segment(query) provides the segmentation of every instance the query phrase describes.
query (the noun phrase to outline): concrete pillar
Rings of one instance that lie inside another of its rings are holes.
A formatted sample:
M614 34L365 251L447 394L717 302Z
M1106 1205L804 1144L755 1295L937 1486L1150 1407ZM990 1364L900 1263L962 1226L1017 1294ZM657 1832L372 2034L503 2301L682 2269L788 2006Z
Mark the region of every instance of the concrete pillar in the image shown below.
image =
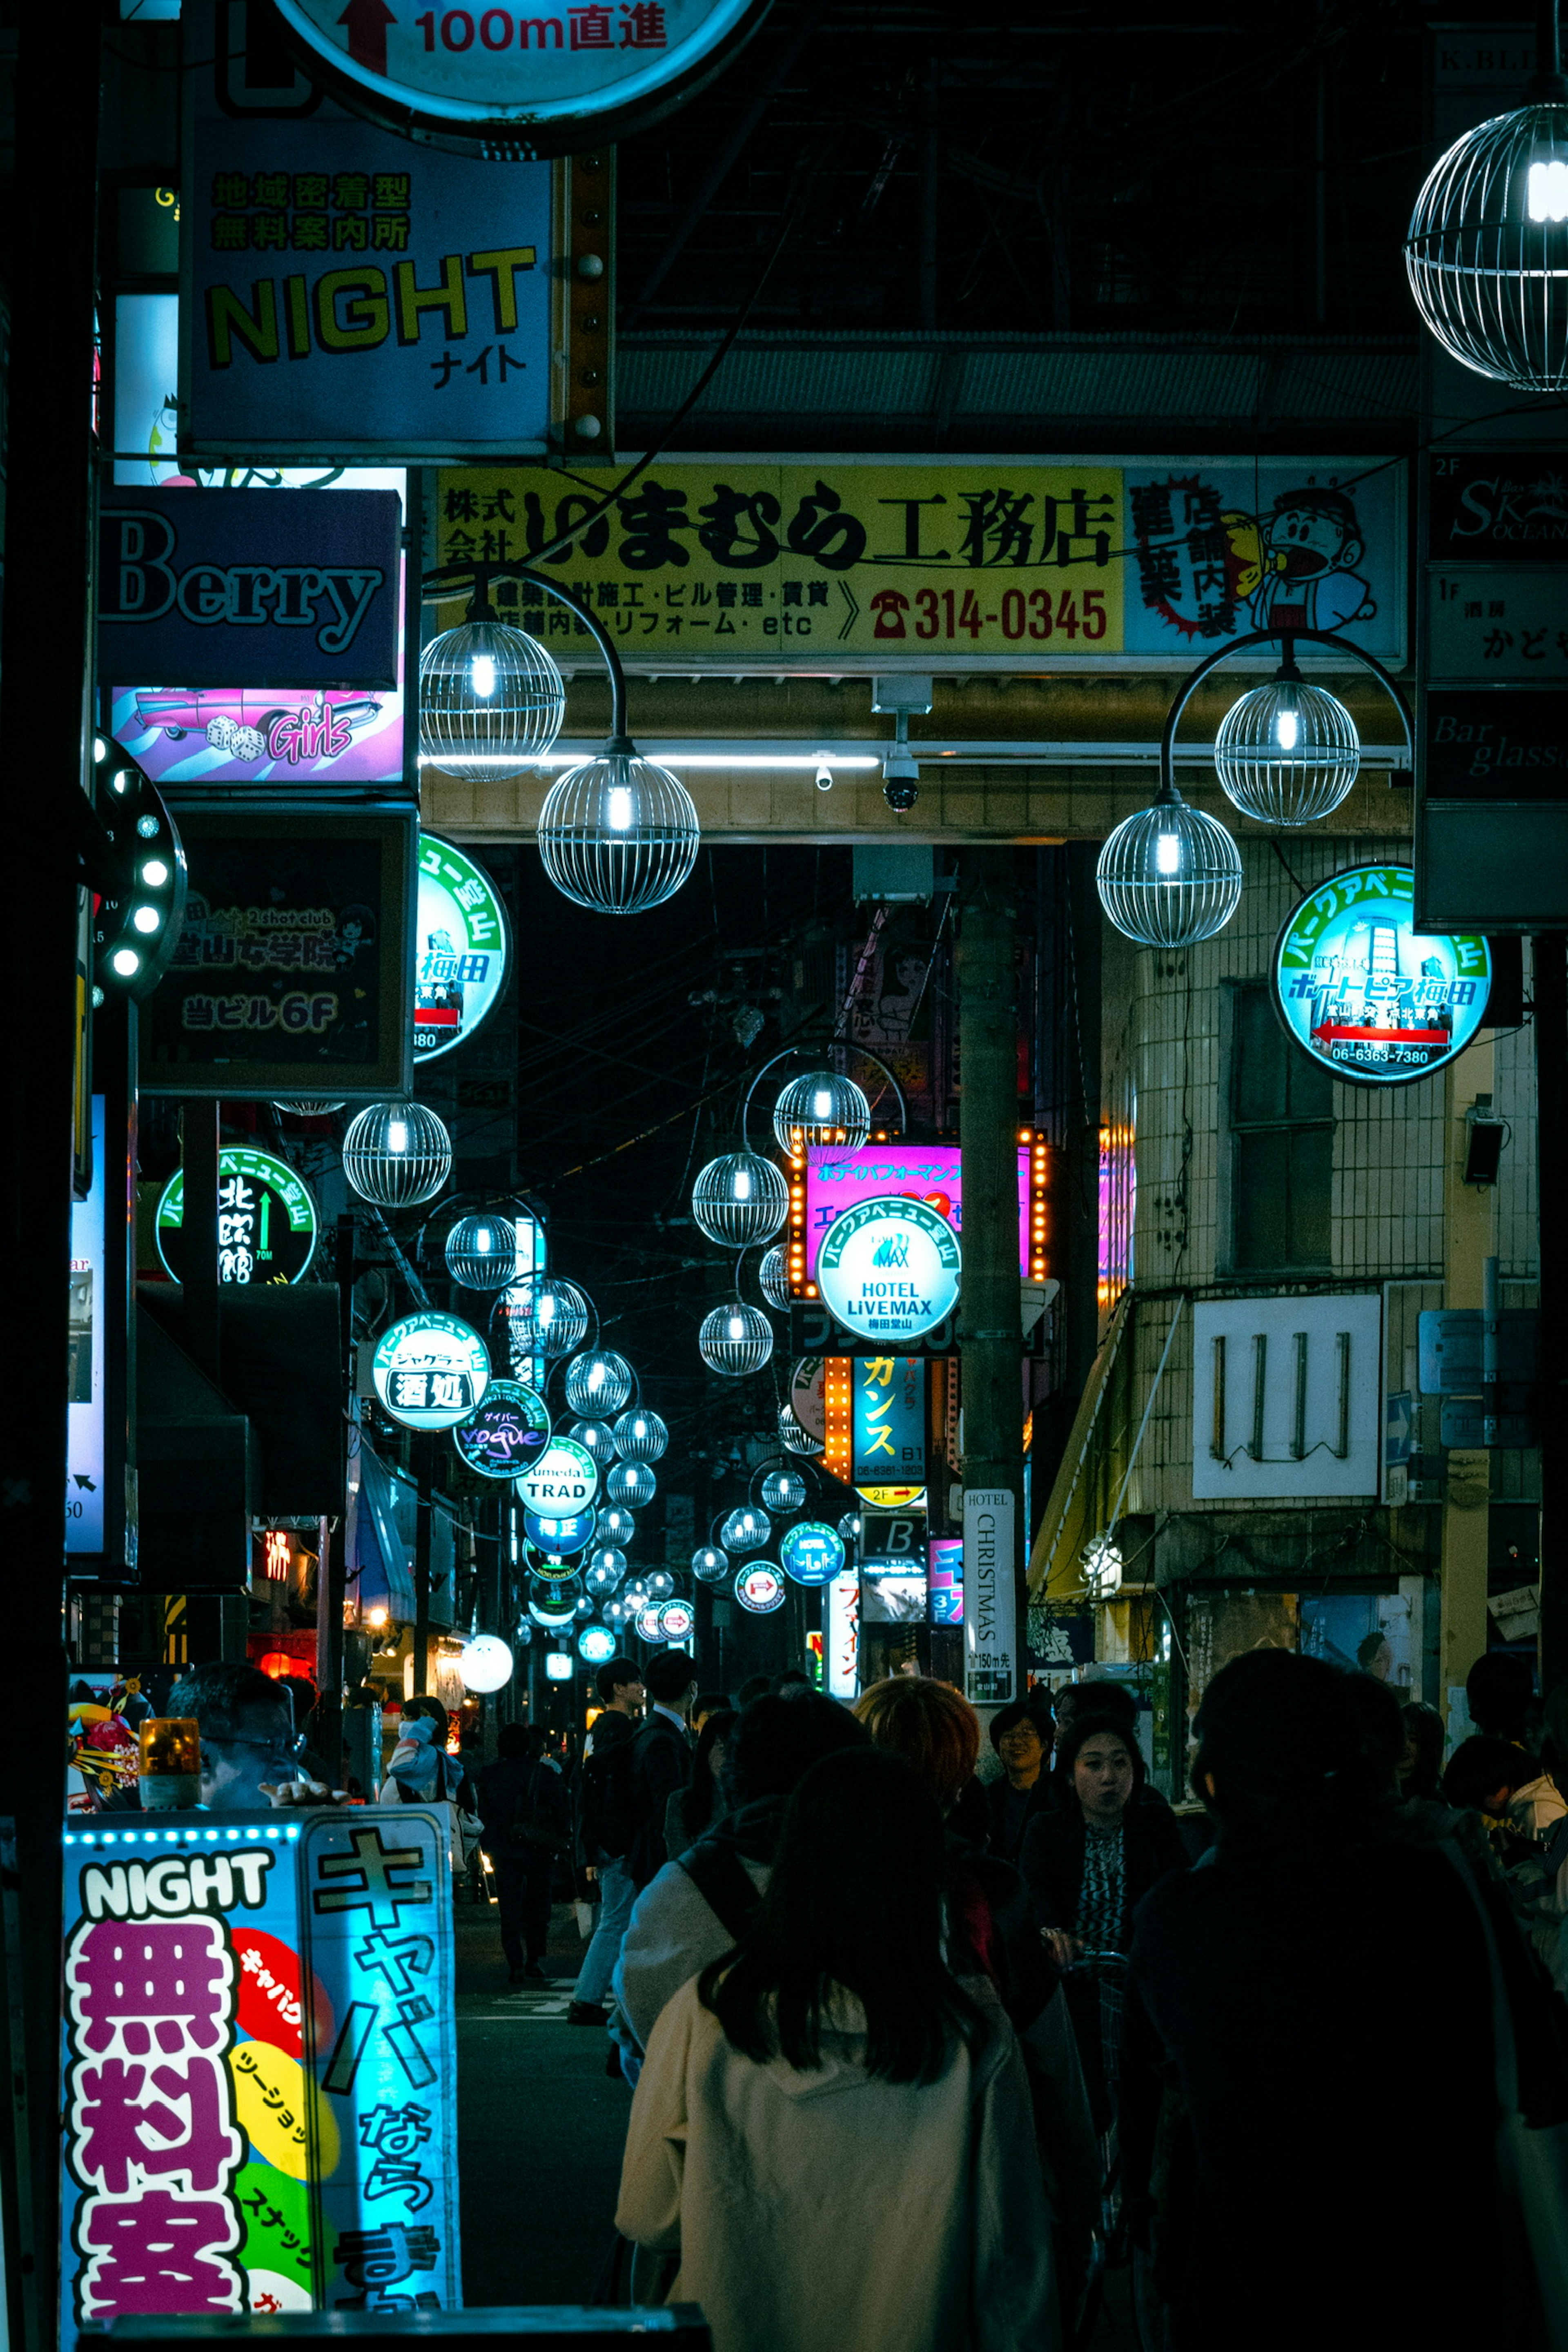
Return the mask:
M1452 1691L1462 1691L1469 1668L1488 1646L1487 1613L1489 1455L1485 1450L1455 1449L1447 1454L1442 1535L1439 1703L1447 1718ZM1467 1114L1478 1096L1492 1097L1494 1056L1491 1032L1482 1031L1474 1044L1449 1066L1446 1075L1445 1244L1445 1305L1449 1308L1479 1309L1483 1306L1486 1260L1495 1253L1495 1188L1468 1185L1463 1181L1468 1138Z

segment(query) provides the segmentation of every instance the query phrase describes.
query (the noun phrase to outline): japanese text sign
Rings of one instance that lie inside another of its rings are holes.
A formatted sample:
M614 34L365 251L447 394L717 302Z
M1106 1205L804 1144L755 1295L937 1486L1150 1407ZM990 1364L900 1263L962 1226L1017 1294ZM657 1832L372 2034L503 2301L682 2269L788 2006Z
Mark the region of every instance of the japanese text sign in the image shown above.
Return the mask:
M363 1808L311 1821L203 1812L163 1817L155 1829L125 1813L65 1835L63 2338L68 2347L83 2325L122 2317L363 2308L454 2307L458 2300L457 2208L449 2107L455 2088L451 1931L445 1831L433 1814L401 1807L389 1813ZM406 2302L379 2300L418 2273ZM445 2107L441 2132L424 2128Z
M1368 1085L1407 1083L1436 1071L1456 1057L1474 1037L1485 1018L1492 974L1488 941L1479 935L1415 932L1414 919L1414 872L1408 866L1358 866L1335 875L1302 901L1283 927L1276 952L1275 981L1278 1008L1293 1040L1337 1077Z
M1447 563L1568 563L1568 474L1561 449L1464 449L1433 454L1427 460L1427 546L1430 559Z
M197 119L192 127L183 198L182 449L196 456L343 460L372 453L410 459L546 448L551 404L551 177L548 164L472 160L406 141L326 109L304 121Z
M100 660L110 676L178 680L183 687L395 688L398 679L399 500L393 490L300 491L286 497L257 498L241 489L106 488L100 521Z
M869 1143L852 1150L835 1145L807 1146L805 1223L807 1276L815 1279L822 1241L837 1218L858 1202L891 1195L921 1201L942 1216L961 1240L963 1233L963 1174L959 1146L899 1143ZM1029 1276L1031 1152L1026 1145L1017 1150L1020 1278Z
M142 1013L141 1071L143 1088L190 1095L378 1097L406 1092L411 1074L415 812L342 812L276 807L250 814L181 805L177 814L190 874L184 922L170 968ZM279 506L292 500L252 499L252 506Z
M926 1362L923 1358L876 1356L855 1358L853 1379L853 1483L858 1487L880 1485L925 1486Z
M825 457L784 465L761 456L660 461L550 566L578 603L591 603L632 667L932 667L1179 664L1258 627L1338 630L1381 658L1404 659L1405 560L1399 471L1306 459L1252 461L984 458L963 463ZM540 468L479 467L440 474L436 517L439 562L526 561L588 512L593 490L614 488L615 475L585 470L571 490ZM505 583L507 612L551 644L583 629L569 611L526 583Z
M1011 1490L965 1488L963 1498L963 1615L966 1696L974 1704L1008 1704L1016 1694L1016 1504Z
M87 1199L72 1203L69 1283L69 1365L68 1383L68 1471L65 1504L68 1555L100 1554L105 1548L106 1298L106 1135L105 1097L94 1095L91 1104L92 1180Z

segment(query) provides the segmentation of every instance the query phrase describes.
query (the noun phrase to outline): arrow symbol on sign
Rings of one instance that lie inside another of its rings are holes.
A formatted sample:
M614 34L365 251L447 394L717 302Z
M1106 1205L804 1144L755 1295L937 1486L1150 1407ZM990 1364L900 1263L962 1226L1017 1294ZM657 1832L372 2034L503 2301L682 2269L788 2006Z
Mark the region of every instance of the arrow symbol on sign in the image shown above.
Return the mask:
M384 78L387 72L386 27L397 21L394 12L384 5L384 0L351 0L336 22L347 27L350 59L370 71Z

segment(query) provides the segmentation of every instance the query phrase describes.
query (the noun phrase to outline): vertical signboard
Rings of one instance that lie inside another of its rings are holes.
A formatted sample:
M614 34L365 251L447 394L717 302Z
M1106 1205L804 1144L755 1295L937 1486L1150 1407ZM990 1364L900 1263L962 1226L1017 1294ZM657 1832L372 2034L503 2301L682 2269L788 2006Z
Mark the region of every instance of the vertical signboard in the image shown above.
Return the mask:
M451 1922L445 1827L427 1811L360 1809L310 1817L165 1813L155 1829L123 1812L65 1833L64 2176L62 2210L62 2341L68 2350L84 2326L125 2317L455 2307L459 2298L452 2105L455 2095Z
M72 1205L69 1287L69 1335L66 1523L68 1556L101 1554L105 1548L105 1097L94 1095L91 1107L92 1178L88 1198Z
M974 1704L1001 1705L1009 1703L1016 1694L1016 1498L1010 1490L965 1488L963 1498L963 1618L966 1696Z
M926 1363L922 1358L879 1356L854 1360L853 1451L853 1484L858 1488L897 1486L923 1488L925 1480Z
M827 1696L841 1701L853 1701L859 1694L859 1645L860 1580L858 1569L850 1568L835 1577L824 1590L823 1616L824 1685Z

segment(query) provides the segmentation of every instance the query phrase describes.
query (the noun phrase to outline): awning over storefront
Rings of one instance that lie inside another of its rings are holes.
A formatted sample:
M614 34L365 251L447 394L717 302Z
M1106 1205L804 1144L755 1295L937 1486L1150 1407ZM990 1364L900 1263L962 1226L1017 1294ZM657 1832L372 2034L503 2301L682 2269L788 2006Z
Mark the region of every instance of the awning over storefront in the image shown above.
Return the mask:
M362 1442L353 1465L358 1475L357 1489L352 1482L346 1563L349 1590L363 1609L383 1604L397 1622L412 1622L416 1614L414 1571L417 1498L415 1486ZM438 1499L432 1512L430 1620L434 1627L447 1627L454 1622L454 1524Z

